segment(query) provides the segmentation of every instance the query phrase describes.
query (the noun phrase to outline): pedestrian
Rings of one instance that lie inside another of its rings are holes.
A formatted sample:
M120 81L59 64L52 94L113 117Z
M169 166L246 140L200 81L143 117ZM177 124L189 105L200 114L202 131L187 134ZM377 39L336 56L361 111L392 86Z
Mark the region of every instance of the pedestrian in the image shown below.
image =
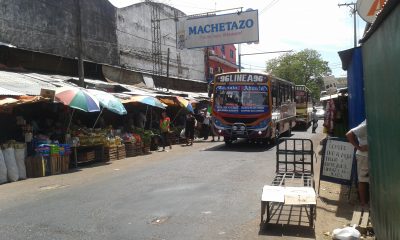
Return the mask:
M210 113L205 111L204 114L204 120L202 125L203 133L204 140L207 140L209 136L210 128Z
M318 126L318 118L317 113L316 115L317 110L314 106L313 108L312 115L312 133L316 133L316 130Z
M346 136L349 142L357 149L356 154L357 167L358 183L358 189L361 205L364 208L368 208L369 193L368 189L369 185L369 176L368 157L368 153L367 130L367 122L365 119L361 124L347 132Z
M212 140L210 141L214 142L215 140L215 136L217 136L217 141L220 141L220 136L219 134L215 132L215 128L213 127L214 125L214 119L215 118L211 117L210 131L212 138Z
M165 151L165 148L168 141L169 148L172 149L171 142L169 138L170 126L170 119L167 115L165 111L163 111L161 115L160 123L159 123L161 135L161 137L163 145L163 151Z
M194 137L194 132L196 123L196 119L195 118L192 114L193 113L188 113L186 118L185 125L185 131L186 145L193 145Z

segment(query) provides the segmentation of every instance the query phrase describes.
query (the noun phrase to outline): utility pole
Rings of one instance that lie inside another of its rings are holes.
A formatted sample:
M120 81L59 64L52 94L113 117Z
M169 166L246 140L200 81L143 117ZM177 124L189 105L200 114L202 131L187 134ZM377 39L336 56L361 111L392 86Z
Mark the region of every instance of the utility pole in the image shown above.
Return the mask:
M84 67L82 43L82 38L81 19L81 11L80 0L75 0L75 3L77 11L77 26L76 41L77 45L78 61L78 70L79 82L79 86L84 87Z
M169 70L170 56L170 48L168 48L167 51L167 77L169 77Z
M241 72L241 55L242 57L241 50L241 45L239 42L238 47L238 58L239 68L239 72Z
M344 6L346 6L351 8L351 14L353 14L354 28L354 48L357 47L357 41L356 24L356 14L357 12L356 3L347 3L343 4L338 4L339 7Z

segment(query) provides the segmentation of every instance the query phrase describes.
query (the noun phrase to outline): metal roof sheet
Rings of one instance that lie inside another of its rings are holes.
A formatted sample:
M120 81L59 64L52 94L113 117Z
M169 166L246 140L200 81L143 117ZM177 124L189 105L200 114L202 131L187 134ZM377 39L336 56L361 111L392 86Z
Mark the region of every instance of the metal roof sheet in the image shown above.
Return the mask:
M25 94L18 92L7 89L0 87L0 95L5 96L21 96Z

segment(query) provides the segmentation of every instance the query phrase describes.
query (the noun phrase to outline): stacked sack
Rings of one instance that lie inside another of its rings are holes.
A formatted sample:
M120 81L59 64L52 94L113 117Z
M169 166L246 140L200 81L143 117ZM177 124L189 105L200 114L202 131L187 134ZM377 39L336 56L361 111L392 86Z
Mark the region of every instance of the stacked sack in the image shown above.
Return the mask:
M16 143L15 141L11 141L2 145L0 152L0 184L6 183L7 181L12 182L24 179L26 179L25 156L26 149L26 145L22 143Z

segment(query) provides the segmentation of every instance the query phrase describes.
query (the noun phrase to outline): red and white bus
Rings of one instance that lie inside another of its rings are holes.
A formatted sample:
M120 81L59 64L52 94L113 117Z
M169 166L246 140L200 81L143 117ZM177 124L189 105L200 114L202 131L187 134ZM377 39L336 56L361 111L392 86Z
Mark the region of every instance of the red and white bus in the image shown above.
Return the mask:
M292 82L265 74L257 73L232 72L216 75L212 84L212 122L214 132L224 137L226 144L230 144L237 139L242 138L253 140L261 140L266 142L275 141L281 134L286 133L290 135L292 129L295 125L295 115L296 111L295 98L295 86Z

